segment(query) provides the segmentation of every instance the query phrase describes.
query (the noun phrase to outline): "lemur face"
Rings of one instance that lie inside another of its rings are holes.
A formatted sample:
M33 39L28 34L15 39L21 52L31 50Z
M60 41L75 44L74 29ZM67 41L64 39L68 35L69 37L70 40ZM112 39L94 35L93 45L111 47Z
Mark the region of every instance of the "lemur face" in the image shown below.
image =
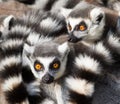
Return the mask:
M104 24L105 26L104 19L104 13L99 9L101 8L96 8L92 10L91 10L89 15L87 16L89 17L83 17L73 18L69 16L67 22L67 26L70 37L69 41L74 42L76 42L82 40L96 40L100 38L104 29Z
M37 80L38 79L40 82L48 84L53 82L63 76L65 72L66 67L67 57L69 50L69 48L67 44L68 43L64 43L60 45L53 43L47 42L49 43L45 43L33 46L28 46L30 45L25 44L24 48L23 57L23 62L27 63L27 64L30 68L30 69ZM30 51L29 50L33 50L30 54Z
M104 30L105 22L105 15L101 8L96 8L98 7L94 8L93 8L89 10L89 8L88 8L84 10L83 9L81 10L74 10L69 13L69 14L66 18L67 27L69 35L70 39L69 37L69 41L74 42L76 42L82 40L93 40L91 41L98 40L100 38Z

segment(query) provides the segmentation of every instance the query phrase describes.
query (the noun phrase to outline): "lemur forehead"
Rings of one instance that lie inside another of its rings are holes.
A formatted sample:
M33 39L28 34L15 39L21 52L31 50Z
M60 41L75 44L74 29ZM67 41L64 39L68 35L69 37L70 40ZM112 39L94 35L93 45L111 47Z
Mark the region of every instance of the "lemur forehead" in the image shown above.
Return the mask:
M42 43L44 44L40 44L36 46L33 54L34 57L46 57L46 56L50 57L55 56L59 57L60 55L58 49L57 50L58 45L53 43Z
M80 9L78 8L72 11L69 15L69 17L79 18L80 17L85 18L89 18L90 11L94 8L92 7L87 7L89 8Z

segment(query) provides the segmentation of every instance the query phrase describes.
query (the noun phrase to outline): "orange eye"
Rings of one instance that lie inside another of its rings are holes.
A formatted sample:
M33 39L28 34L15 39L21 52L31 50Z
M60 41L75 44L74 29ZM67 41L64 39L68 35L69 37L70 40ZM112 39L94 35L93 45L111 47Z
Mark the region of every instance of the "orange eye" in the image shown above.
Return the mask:
M53 66L54 69L58 69L59 68L59 64L58 63L54 63Z
M82 32L83 31L87 29L86 28L84 25L80 25L79 28Z
M69 23L68 26L68 30L70 30L71 32L72 28L70 24Z
M35 65L35 69L38 71L42 69L42 65L38 63L36 64Z

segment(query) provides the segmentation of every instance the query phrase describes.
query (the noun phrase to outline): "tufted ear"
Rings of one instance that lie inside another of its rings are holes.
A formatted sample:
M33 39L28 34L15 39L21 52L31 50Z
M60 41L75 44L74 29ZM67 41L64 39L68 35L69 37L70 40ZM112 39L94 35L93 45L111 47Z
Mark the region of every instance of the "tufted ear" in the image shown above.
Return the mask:
M12 15L8 16L3 20L3 22L4 28L10 30L11 26L12 26L15 19L16 18Z
M60 12L66 19L68 17L72 10L73 9L62 8L61 7Z
M34 51L34 47L32 46L27 45L29 44L24 44L22 56L22 61L24 66L25 65L30 62L30 56Z
M104 11L100 8L96 7L97 8L92 9L90 13L90 16L93 23L98 24L103 20L104 20L105 16L105 15Z
M64 42L64 43L58 46L58 50L60 53L65 54L69 52L70 50L70 46L69 48L68 42Z

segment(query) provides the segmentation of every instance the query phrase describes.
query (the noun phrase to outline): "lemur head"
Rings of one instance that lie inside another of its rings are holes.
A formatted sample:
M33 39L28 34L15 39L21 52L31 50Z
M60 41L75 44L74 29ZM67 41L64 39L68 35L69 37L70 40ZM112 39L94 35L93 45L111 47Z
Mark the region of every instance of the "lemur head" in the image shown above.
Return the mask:
M37 80L38 79L41 83L45 83L48 84L53 82L60 78L65 74L66 68L67 57L69 52L69 47L67 43L68 42L66 42L62 44L58 44L51 41L41 42L41 41L36 44L32 46L31 46L27 44L28 43L24 44L23 55L23 64L29 66L31 71Z
M69 41L74 42L80 41L81 40L94 41L99 40L99 39L101 36L104 30L105 22L105 14L103 10L101 9L103 8L91 6L87 4L83 4L83 5L80 9L79 7L72 9L74 10L70 9L67 9L63 8L62 7L61 12L66 19L67 27L69 35Z

